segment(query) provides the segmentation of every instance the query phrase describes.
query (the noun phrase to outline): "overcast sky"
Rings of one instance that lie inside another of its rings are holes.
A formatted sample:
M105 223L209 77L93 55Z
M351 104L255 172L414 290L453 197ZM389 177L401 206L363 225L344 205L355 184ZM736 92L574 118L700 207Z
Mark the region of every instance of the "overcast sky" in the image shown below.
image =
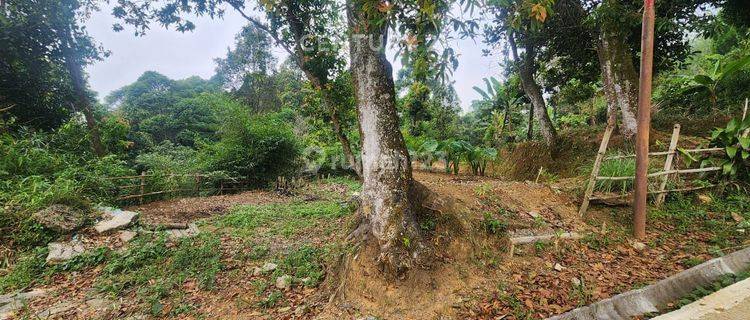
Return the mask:
M213 75L215 66L214 59L225 55L227 48L233 45L235 35L246 22L240 15L229 9L223 19L193 18L197 28L192 32L184 33L165 29L155 23L145 36L135 37L131 27L119 32L114 32L111 25L116 21L111 15L111 9L103 7L101 11L93 15L86 25L89 34L111 52L111 56L88 67L89 80L92 89L98 92L100 100L114 90L133 82L145 71L156 71L174 79L181 79L196 75L207 79ZM485 48L479 40L457 40L452 43L453 48L459 53L459 67L454 74L455 85L464 110L468 110L471 101L480 97L471 87L482 84L482 78L497 75L500 70L497 56L491 57L482 56L481 49ZM285 54L280 48L274 48L274 53L281 57ZM393 61L395 73L400 66L397 61ZM393 55L389 55L389 59L393 60Z

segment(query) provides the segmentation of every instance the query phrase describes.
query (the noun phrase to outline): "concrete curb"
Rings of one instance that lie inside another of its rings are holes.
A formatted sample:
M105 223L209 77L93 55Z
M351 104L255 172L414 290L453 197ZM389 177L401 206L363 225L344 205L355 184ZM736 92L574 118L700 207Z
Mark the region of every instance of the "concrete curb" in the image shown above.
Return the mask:
M687 295L697 288L710 285L725 275L742 272L750 267L750 247L716 258L643 288L623 293L587 306L575 309L564 314L548 318L550 320L629 319L651 313L656 313L661 309L665 309L668 304L674 302Z
M720 319L743 319L749 316L745 308L735 309L743 304L747 304L750 299L750 279L745 279L722 289L702 298L675 311L652 318L652 320L686 320L709 319L715 318Z

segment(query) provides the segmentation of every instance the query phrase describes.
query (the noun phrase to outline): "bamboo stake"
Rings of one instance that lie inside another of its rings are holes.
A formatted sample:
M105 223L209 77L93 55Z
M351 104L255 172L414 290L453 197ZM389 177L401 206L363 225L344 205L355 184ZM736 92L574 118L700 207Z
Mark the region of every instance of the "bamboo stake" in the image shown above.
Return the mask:
M742 120L744 121L746 119L748 108L748 98L746 98L744 107ZM742 135L743 138L746 137L750 136L750 128L749 128L745 130Z
M143 196L145 193L145 184L146 186L145 177L145 172L142 171L140 177L140 191L139 204L143 204Z
M675 157L674 157L678 142L681 128L679 124L675 124L674 126L669 148L669 153L665 162L664 167L665 172L671 171ZM664 175L660 184L659 191L664 191L668 182L669 178L669 174ZM667 193L659 193L655 199L655 203L657 206L661 205L664 201Z
M608 125L605 130L605 132L596 157L584 196L581 206L579 210L579 216L583 217L587 210L589 205L590 199L593 193L596 183L597 178L601 167L602 161L607 150L607 147L614 129L614 125Z

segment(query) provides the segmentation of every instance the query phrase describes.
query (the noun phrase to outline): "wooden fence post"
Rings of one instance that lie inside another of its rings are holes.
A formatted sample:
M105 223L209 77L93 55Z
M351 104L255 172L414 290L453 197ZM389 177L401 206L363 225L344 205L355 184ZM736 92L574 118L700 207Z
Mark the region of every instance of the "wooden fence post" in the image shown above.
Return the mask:
M145 193L145 188L146 184L145 179L145 172L142 171L140 175L140 189L139 204L143 204L143 196Z
M675 124L674 126L672 135L669 147L669 152L666 158L664 166L664 171L667 172L672 170L674 160L679 138L681 126L679 124ZM665 174L662 178L659 189L659 192L655 200L656 206L660 205L664 202L666 195L665 191L670 175L671 174Z
M605 130L592 170L584 196L583 201L579 210L579 214L582 218L586 212L588 208L590 200L594 190L601 165L607 150L607 147L614 129L615 125L608 125Z
M195 191L196 195L198 195L200 194L201 182L201 175L198 173L196 173L195 176Z

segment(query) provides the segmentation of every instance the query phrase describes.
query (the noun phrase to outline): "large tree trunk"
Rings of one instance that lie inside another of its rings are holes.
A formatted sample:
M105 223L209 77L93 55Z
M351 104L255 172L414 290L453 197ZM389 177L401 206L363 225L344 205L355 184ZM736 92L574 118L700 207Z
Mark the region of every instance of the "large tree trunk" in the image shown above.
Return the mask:
M385 26L375 26L372 22L374 18L366 15L379 13L362 12L363 2L350 0L347 4L347 15L349 20L350 40L350 59L362 141L362 164L363 180L361 212L369 225L371 233L377 241L380 249L379 262L385 272L398 274L411 267L417 247L421 241L415 216L415 208L410 200L414 185L409 155L399 127L391 65L387 60L384 51L387 35Z
M95 155L101 157L105 155L105 151L102 145L100 135L93 112L93 107L90 99L86 91L85 81L82 68L78 60L72 47L72 39L70 39L70 34L65 31L60 31L60 39L62 43L62 48L66 67L69 73L73 87L76 99L76 105L80 106L86 122L87 127L89 131L92 148Z
M554 147L557 139L557 134L547 112L547 108L542 93L541 88L536 82L534 78L535 68L535 49L528 37L525 41L525 53L522 61L519 57L513 33L509 33L508 37L514 59L518 65L519 76L521 80L522 86L525 93L532 103L534 115L537 119L540 125L540 130L545 141L548 147Z
M623 37L617 33L609 30L604 26L600 32L597 50L608 108L609 124L611 125L615 124L618 109L621 116L621 121L620 132L626 137L631 137L635 134L637 125L635 115L635 111L637 108L637 94L638 82L632 57L625 44Z

